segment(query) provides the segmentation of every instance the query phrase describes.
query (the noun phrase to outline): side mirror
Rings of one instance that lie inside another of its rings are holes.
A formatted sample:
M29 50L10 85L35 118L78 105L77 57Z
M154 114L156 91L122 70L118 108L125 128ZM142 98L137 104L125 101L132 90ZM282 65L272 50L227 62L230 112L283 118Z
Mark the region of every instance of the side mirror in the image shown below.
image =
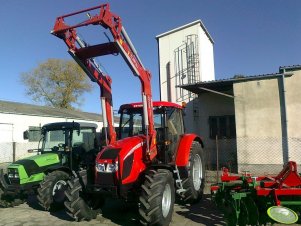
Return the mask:
M24 140L28 140L29 138L29 131L27 130L23 132L23 138Z
M30 153L40 152L42 150L40 149L28 149L27 152Z

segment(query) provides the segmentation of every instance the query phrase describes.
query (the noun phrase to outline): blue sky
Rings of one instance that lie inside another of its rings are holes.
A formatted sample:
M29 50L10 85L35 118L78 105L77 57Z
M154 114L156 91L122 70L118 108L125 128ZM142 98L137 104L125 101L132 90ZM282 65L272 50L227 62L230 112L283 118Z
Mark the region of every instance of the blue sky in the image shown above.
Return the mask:
M188 0L184 1L176 0L153 1L147 0L133 0L121 1L113 0L108 2L112 5L110 10L121 16L123 24L132 40L145 67L152 71L153 81L153 94L154 100L159 98L158 65L157 43L155 36L166 31L198 19L202 20L215 42L214 51L216 79L228 78L236 74L253 75L273 73L278 71L279 66L283 66L301 64L301 16L300 12L301 0ZM50 34L57 16L98 5L107 2L91 0L58 0L54 1L32 0L21 1L16 0L1 1L0 14L0 45L1 49L0 58L0 100L5 100L26 103L33 103L29 97L25 95L25 88L20 81L20 73L29 71L48 58L58 58L71 59L63 42ZM133 76L121 57L100 59L113 80L113 87L114 109L118 109L120 104L128 102L140 101L140 88L138 79ZM94 85L93 92L84 95L81 110L91 112L100 113L99 89ZM104 36L101 32L96 35Z

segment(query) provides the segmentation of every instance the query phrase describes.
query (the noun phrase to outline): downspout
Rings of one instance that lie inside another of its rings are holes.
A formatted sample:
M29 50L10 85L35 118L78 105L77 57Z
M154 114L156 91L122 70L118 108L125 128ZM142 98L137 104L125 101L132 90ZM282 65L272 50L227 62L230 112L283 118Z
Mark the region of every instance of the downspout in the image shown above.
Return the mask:
M283 69L282 77L282 88L283 110L283 131L282 135L283 153L283 162L284 164L288 162L289 160L289 153L288 136L288 124L287 113L286 96L285 79L285 69Z

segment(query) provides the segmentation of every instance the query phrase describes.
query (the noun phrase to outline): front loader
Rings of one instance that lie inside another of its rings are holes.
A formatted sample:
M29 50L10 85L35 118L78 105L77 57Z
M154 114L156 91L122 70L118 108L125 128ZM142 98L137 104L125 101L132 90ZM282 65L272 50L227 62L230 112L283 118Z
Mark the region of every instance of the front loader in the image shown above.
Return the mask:
M151 73L145 69L139 57L122 24L121 17L111 12L109 4L99 6L61 16L56 19L52 34L63 40L68 47L68 51L84 70L89 77L93 76L93 65L88 63L91 58L106 55L121 55L128 65L133 73L141 81L141 96L142 102L122 105L119 111L121 115L118 133L118 142L114 139L97 154L93 175L89 175L87 171L78 172L68 183L68 188L65 193L68 199L65 203L66 209L78 220L89 220L96 217L97 212L100 207L99 201L109 196L116 197L128 201L136 202L139 210L140 222L147 225L168 225L171 220L176 195L185 203L195 203L202 197L205 175L205 165L203 143L200 137L194 134L184 134L183 111L182 106L168 102L153 102L151 88ZM99 25L110 31L113 41L92 45L76 45L78 28L91 25ZM67 24L66 20L71 21L73 16L79 16L85 12L89 17L74 25ZM107 112L108 99L104 99L103 115Z
M36 193L39 204L46 210L55 210L63 206L65 198L64 192L67 186L67 181L72 174L72 170L78 171L84 165L90 164L89 161L93 164L96 155L100 148L97 140L96 131L97 125L92 123L62 122L45 124L41 129L41 133L42 137L37 149L28 151L31 153L37 151L37 155L21 159L9 165L6 174L1 172L1 192L0 207L11 207L19 204L25 201L28 195Z

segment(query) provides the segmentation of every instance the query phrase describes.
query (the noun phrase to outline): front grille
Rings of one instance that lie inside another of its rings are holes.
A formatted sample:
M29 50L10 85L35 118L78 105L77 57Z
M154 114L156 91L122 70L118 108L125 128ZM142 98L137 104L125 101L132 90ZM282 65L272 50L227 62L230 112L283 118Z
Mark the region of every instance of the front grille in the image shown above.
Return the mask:
M10 183L10 184L15 185L19 185L20 183L20 179L15 178L11 178L9 179Z
M103 185L112 186L116 185L116 179L117 179L115 175L115 173L104 173L98 172L96 178L96 184L99 185Z

